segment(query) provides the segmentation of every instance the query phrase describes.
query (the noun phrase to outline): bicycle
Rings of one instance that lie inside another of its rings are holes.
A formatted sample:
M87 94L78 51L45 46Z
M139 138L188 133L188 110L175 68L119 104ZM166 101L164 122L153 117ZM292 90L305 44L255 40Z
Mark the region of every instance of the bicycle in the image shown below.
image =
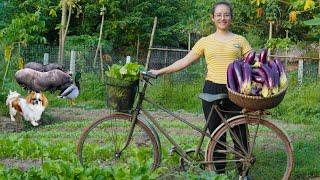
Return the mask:
M159 130L164 136L173 146L175 151L180 157L180 165L185 171L191 166L197 165L202 168L219 173L225 173L232 177L236 176L238 171L241 175L249 175L255 179L289 179L293 166L293 159L291 142L285 132L269 120L264 118L266 111L262 110L243 112L243 114L227 119L223 115L224 110L220 109L219 106L229 96L226 94L213 95L204 93L200 93L199 97L204 100L211 102L215 102L211 109L209 116L211 116L212 111L216 111L222 119L222 123L211 135L207 132L208 122L206 122L202 128L200 128L175 114L145 96L150 79L157 78L151 74L144 72L140 72L140 79L142 84L133 107L131 113L114 113L103 118L93 122L83 130L77 145L77 154L82 165L86 166L92 163L102 166L111 166L117 163L127 163L133 160L130 157L138 154L152 157L143 161L150 166L150 170L154 170L160 165L161 159L161 145L158 133ZM195 149L189 150L184 150L167 132L148 111L143 108L143 102L147 102L164 111L199 132L201 135ZM246 138L245 142L237 133L236 128L241 126L245 126ZM206 151L201 148L205 137L209 138ZM214 156L218 153L223 154L224 158ZM271 169L275 172L265 172ZM217 166L224 167L218 170ZM141 116L141 112L145 115Z

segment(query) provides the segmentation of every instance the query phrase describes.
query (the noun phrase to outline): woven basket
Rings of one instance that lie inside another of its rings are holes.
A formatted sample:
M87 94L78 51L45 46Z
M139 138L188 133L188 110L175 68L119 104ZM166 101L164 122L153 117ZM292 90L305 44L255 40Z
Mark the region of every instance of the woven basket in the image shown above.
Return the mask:
M139 81L132 81L132 82L108 77L106 80L106 88L107 106L110 108L114 109L119 112L123 112L128 113L131 109L133 106L139 83Z
M234 91L227 87L229 99L237 105L246 109L255 111L258 110L270 109L277 106L283 99L285 95L287 88L287 86L281 90L278 94L272 95L268 97L254 96L250 96L242 94L239 93Z

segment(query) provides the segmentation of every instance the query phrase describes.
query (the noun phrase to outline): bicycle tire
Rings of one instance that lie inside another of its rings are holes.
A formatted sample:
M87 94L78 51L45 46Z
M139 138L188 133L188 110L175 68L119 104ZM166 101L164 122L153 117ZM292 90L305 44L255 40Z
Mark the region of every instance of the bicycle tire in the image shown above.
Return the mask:
M138 117L130 143L125 150L118 154L119 152L124 146L132 124L131 119L132 116L128 114L117 113L105 117L93 122L83 130L77 145L77 154L81 164L85 167L91 165L97 165L101 167L112 166L118 163L123 163L130 166L130 162L138 160L142 163L146 163L150 166L150 170L154 170L159 166L161 157L160 146L152 130L143 122Z
M206 160L210 162L215 162L207 165L207 168L218 173L225 173L232 179L237 178L239 174L242 176L248 176L254 179L289 179L293 168L293 159L292 146L288 137L282 130L273 123L268 120L262 119L258 117L240 115L228 120L228 125L222 124L218 127L212 135L211 139L208 143L206 154ZM246 128L243 132L247 133L247 140L243 140L240 146L241 139L233 138L235 136L239 137L235 132L241 132L240 130L236 131L236 128L240 128L239 124ZM225 143L219 140L225 134L227 134ZM221 159L221 154L222 154L226 157ZM244 142L248 142L245 147Z

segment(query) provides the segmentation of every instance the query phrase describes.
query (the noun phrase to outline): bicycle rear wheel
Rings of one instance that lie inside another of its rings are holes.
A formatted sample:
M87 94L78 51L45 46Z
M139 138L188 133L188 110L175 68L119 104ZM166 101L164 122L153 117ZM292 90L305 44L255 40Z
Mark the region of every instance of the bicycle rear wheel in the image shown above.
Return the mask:
M138 119L137 119L133 134L129 144L126 148L125 146L131 126L131 115L123 114L112 114L94 122L84 129L78 142L77 149L77 155L82 165L86 166L93 165L97 165L101 167L106 166L113 166L119 163L123 163L130 166L130 162L138 162L146 164L150 167L150 171L156 169L160 163L160 147L158 141L150 128L145 123Z
M237 178L239 174L242 176L249 176L253 179L289 179L292 170L293 164L292 146L291 146L290 141L284 132L271 122L257 117L238 116L228 121L228 125L220 125L213 134L212 138L208 144L206 155L206 160L213 163L208 164L207 168L218 173L226 173L232 179ZM225 142L221 140L226 135ZM244 130L240 131L240 127L244 128Z

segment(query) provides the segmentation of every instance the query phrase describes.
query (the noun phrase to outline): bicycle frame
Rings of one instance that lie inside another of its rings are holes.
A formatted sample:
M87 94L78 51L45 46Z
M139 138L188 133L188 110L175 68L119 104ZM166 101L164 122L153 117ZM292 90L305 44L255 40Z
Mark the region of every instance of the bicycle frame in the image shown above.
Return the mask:
M195 157L197 157L199 153L204 140L205 136L209 138L212 136L208 133L206 131L208 127L208 122L210 121L207 121L202 129L189 122L185 119L175 114L171 111L160 105L154 102L150 99L146 97L145 96L145 92L147 88L149 82L147 78L142 80L143 81L142 85L142 89L139 91L138 96L134 105L132 113L132 122L128 138L125 147L120 151L122 151L129 145L134 129L138 114L139 115L141 111L152 123L167 139L176 149L177 153L186 161L190 163L190 162L194 162L194 161L186 152L168 133L165 128L161 127L161 126L153 116L146 110L142 108L142 105L144 101L145 101L160 109L164 111L168 114L177 119L183 123L187 125L201 134L198 144L195 151ZM214 110L217 110L217 105L213 105L210 112L209 116L209 120ZM222 115L218 110L217 112L222 116ZM205 163L209 163L207 162L202 162Z
M211 138L211 134L207 133L206 131L208 127L208 120L205 124L202 129L189 122L185 119L177 115L171 111L160 105L156 103L147 97L145 95L146 90L149 82L149 78L141 78L142 82L143 81L141 90L139 92L134 105L132 112L132 122L128 138L125 147L120 151L122 151L129 145L134 129L135 125L138 115L142 112L152 123L166 138L175 148L177 153L187 162L190 163L195 162L179 144L169 135L165 128L161 127L161 126L157 121L147 110L143 109L142 105L144 101L145 101L160 109L164 111L171 116L177 119L183 123L187 125L201 134L201 135L196 147L194 157L197 157L199 154L205 137ZM251 153L252 149L246 149L243 145L238 137L232 129L228 122L230 120L223 116L222 112L236 112L234 111L229 111L221 110L217 104L213 104L209 114L208 119L212 119L211 118L213 111L216 111L222 121L221 125L217 129L221 126L227 126L231 135L239 146L242 152L246 155ZM261 118L262 115L266 113L265 111L257 111L253 112L243 112L243 116L247 117L249 116L253 116ZM217 161L213 162L206 161L196 162L202 164L211 164L219 162ZM228 146L219 140L216 140L217 142L226 146ZM232 151L236 154L243 156L238 151ZM230 119L232 119L240 116L236 116ZM259 126L256 127L259 128ZM229 148L232 149L232 147Z

